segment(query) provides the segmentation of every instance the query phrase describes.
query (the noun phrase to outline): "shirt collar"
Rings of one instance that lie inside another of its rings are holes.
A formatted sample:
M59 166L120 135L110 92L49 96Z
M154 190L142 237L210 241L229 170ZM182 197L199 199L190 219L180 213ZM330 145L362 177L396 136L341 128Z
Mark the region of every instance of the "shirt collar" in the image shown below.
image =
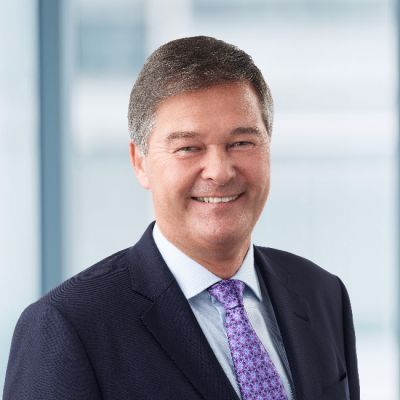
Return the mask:
M191 299L208 288L222 279L211 272L203 266L192 259L167 240L160 230L156 223L153 229L153 238L164 260L174 276L186 298ZM231 279L237 279L242 281L252 290L259 300L262 300L260 286L254 266L254 254L253 245L251 244L240 268Z

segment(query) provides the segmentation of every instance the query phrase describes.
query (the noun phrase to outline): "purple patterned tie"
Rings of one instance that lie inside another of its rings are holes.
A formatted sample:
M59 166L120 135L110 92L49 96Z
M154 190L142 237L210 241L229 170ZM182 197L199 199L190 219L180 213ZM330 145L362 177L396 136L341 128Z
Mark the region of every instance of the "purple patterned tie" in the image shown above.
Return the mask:
M222 280L208 289L209 293L219 301L223 306L226 312L225 326L237 380L243 400L288 400L280 377L273 363L268 354L251 325L243 305L243 293L245 285L242 281L236 280Z

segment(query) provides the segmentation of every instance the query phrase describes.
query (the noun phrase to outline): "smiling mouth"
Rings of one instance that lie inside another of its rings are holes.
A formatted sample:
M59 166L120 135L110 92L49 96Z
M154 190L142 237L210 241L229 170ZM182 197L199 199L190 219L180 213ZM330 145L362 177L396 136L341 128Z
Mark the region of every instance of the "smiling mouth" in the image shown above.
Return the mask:
M200 202L209 203L226 203L231 202L235 200L241 196L241 194L232 196L216 197L191 197L195 200Z

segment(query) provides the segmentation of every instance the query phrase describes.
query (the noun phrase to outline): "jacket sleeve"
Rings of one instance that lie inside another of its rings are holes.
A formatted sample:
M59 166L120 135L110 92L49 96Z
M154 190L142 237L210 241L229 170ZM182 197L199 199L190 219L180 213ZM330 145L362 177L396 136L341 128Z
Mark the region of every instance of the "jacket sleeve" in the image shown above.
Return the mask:
M349 296L343 282L339 280L342 291L343 318L344 340L344 346L346 359L346 363L349 387L350 399L353 400L360 400L360 391L358 371L356 349L356 341L352 313Z
M61 314L57 309L50 305L38 302L28 307L21 316L17 324L13 337L6 376L3 396L3 400L52 400L56 399L69 400L101 400L100 391L92 368L83 345L75 329Z

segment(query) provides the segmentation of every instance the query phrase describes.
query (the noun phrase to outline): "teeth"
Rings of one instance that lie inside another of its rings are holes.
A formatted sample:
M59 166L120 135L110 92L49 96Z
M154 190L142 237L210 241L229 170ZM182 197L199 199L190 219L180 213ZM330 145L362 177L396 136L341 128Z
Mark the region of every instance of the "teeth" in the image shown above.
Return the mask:
M196 197L196 200L203 202L210 203L224 203L232 201L238 198L240 196L238 195L234 195L236 196L220 197Z

